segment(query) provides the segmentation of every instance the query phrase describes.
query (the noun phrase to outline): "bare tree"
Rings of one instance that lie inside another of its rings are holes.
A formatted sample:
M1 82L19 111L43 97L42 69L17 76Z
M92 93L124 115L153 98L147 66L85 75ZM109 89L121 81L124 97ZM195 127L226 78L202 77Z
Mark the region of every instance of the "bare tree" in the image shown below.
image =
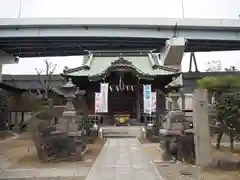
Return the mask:
M222 68L221 61L219 60L212 60L207 62L207 67L206 72L217 72L222 70Z
M45 65L45 69L41 69L35 68L36 71L38 76L38 80L44 90L44 99L48 99L48 93L51 88L52 81L52 77L57 65L58 64L52 64L52 62L50 62L46 59L45 61L44 59ZM43 75L41 74L44 73Z
M225 68L225 71L230 72L234 72L239 70L235 67L237 66L230 66L229 68Z

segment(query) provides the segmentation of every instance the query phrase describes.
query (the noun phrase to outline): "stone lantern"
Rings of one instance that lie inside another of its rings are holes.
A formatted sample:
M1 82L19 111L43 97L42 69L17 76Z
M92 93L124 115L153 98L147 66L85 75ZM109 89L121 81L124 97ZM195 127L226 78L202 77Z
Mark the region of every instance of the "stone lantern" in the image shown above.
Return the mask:
M169 94L169 98L170 97L172 101L170 102L172 102L172 106L171 109L174 110L179 110L180 109L178 101L180 96L180 93L174 90Z
M77 114L74 107L73 102L73 101L76 97L76 95L75 95L78 89L72 82L72 79L69 79L67 83L63 86L61 87L61 91L66 99L67 101L66 106L63 112L62 116L59 120L59 122L57 125L57 129L66 132L74 132L78 131L78 124L76 124Z
M174 77L173 80L170 84L168 84L166 88L168 88L170 90L169 97L171 100L171 110L180 110L180 107L178 101L181 96L181 95L178 90L182 88L182 86L180 82L179 83L180 79L179 78L175 79Z
M67 101L65 111L64 109L63 115L64 117L68 117L71 119L68 119L72 122L75 122L73 118L71 118L69 117L74 117L76 116L76 112L73 104L73 101L76 97L77 87L73 84L71 79L69 79L67 83L61 88L63 93L64 93L64 97L65 97Z

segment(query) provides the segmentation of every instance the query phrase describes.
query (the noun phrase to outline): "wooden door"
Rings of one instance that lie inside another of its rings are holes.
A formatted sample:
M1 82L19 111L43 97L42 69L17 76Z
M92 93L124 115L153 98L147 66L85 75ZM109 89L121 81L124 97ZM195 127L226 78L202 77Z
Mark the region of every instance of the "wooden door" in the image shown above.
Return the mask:
M136 94L135 92L131 92L123 91L121 92L109 92L109 105L108 103L109 109L109 114L115 115L116 114L129 114L131 115L135 113L136 105Z

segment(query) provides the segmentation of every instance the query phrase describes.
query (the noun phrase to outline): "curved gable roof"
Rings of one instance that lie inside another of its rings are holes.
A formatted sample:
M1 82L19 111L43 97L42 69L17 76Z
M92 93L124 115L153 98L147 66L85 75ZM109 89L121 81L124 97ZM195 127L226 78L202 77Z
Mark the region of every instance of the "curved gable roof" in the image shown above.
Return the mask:
M86 76L90 78L96 76L103 74L110 68L122 66L129 67L136 70L139 74L144 75L150 76L165 75L179 73L178 69L171 68L169 67L163 66L156 62L156 57L152 58L151 52L146 55L140 56L128 56L122 57L116 56L118 55L108 57L98 56L92 55L88 56L88 60L87 62L85 58L85 62L86 63L81 66L76 68L70 69L64 72L64 75L71 76ZM113 65L115 64L113 63L122 58L130 62L128 63L126 62Z

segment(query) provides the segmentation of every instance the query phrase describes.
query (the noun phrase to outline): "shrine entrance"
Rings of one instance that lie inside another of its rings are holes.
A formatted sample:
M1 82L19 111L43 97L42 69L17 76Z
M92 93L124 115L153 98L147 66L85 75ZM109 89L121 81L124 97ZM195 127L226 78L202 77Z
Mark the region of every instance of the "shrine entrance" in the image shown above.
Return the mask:
M138 95L136 91L136 87L138 83L138 79L136 75L132 70L133 69L125 68L117 68L110 72L109 73L107 77L106 76L105 82L109 83L108 102L108 115L111 116L111 120L113 124L118 125L126 125L131 123L132 121L130 120L136 120L136 116L137 111L136 100Z

